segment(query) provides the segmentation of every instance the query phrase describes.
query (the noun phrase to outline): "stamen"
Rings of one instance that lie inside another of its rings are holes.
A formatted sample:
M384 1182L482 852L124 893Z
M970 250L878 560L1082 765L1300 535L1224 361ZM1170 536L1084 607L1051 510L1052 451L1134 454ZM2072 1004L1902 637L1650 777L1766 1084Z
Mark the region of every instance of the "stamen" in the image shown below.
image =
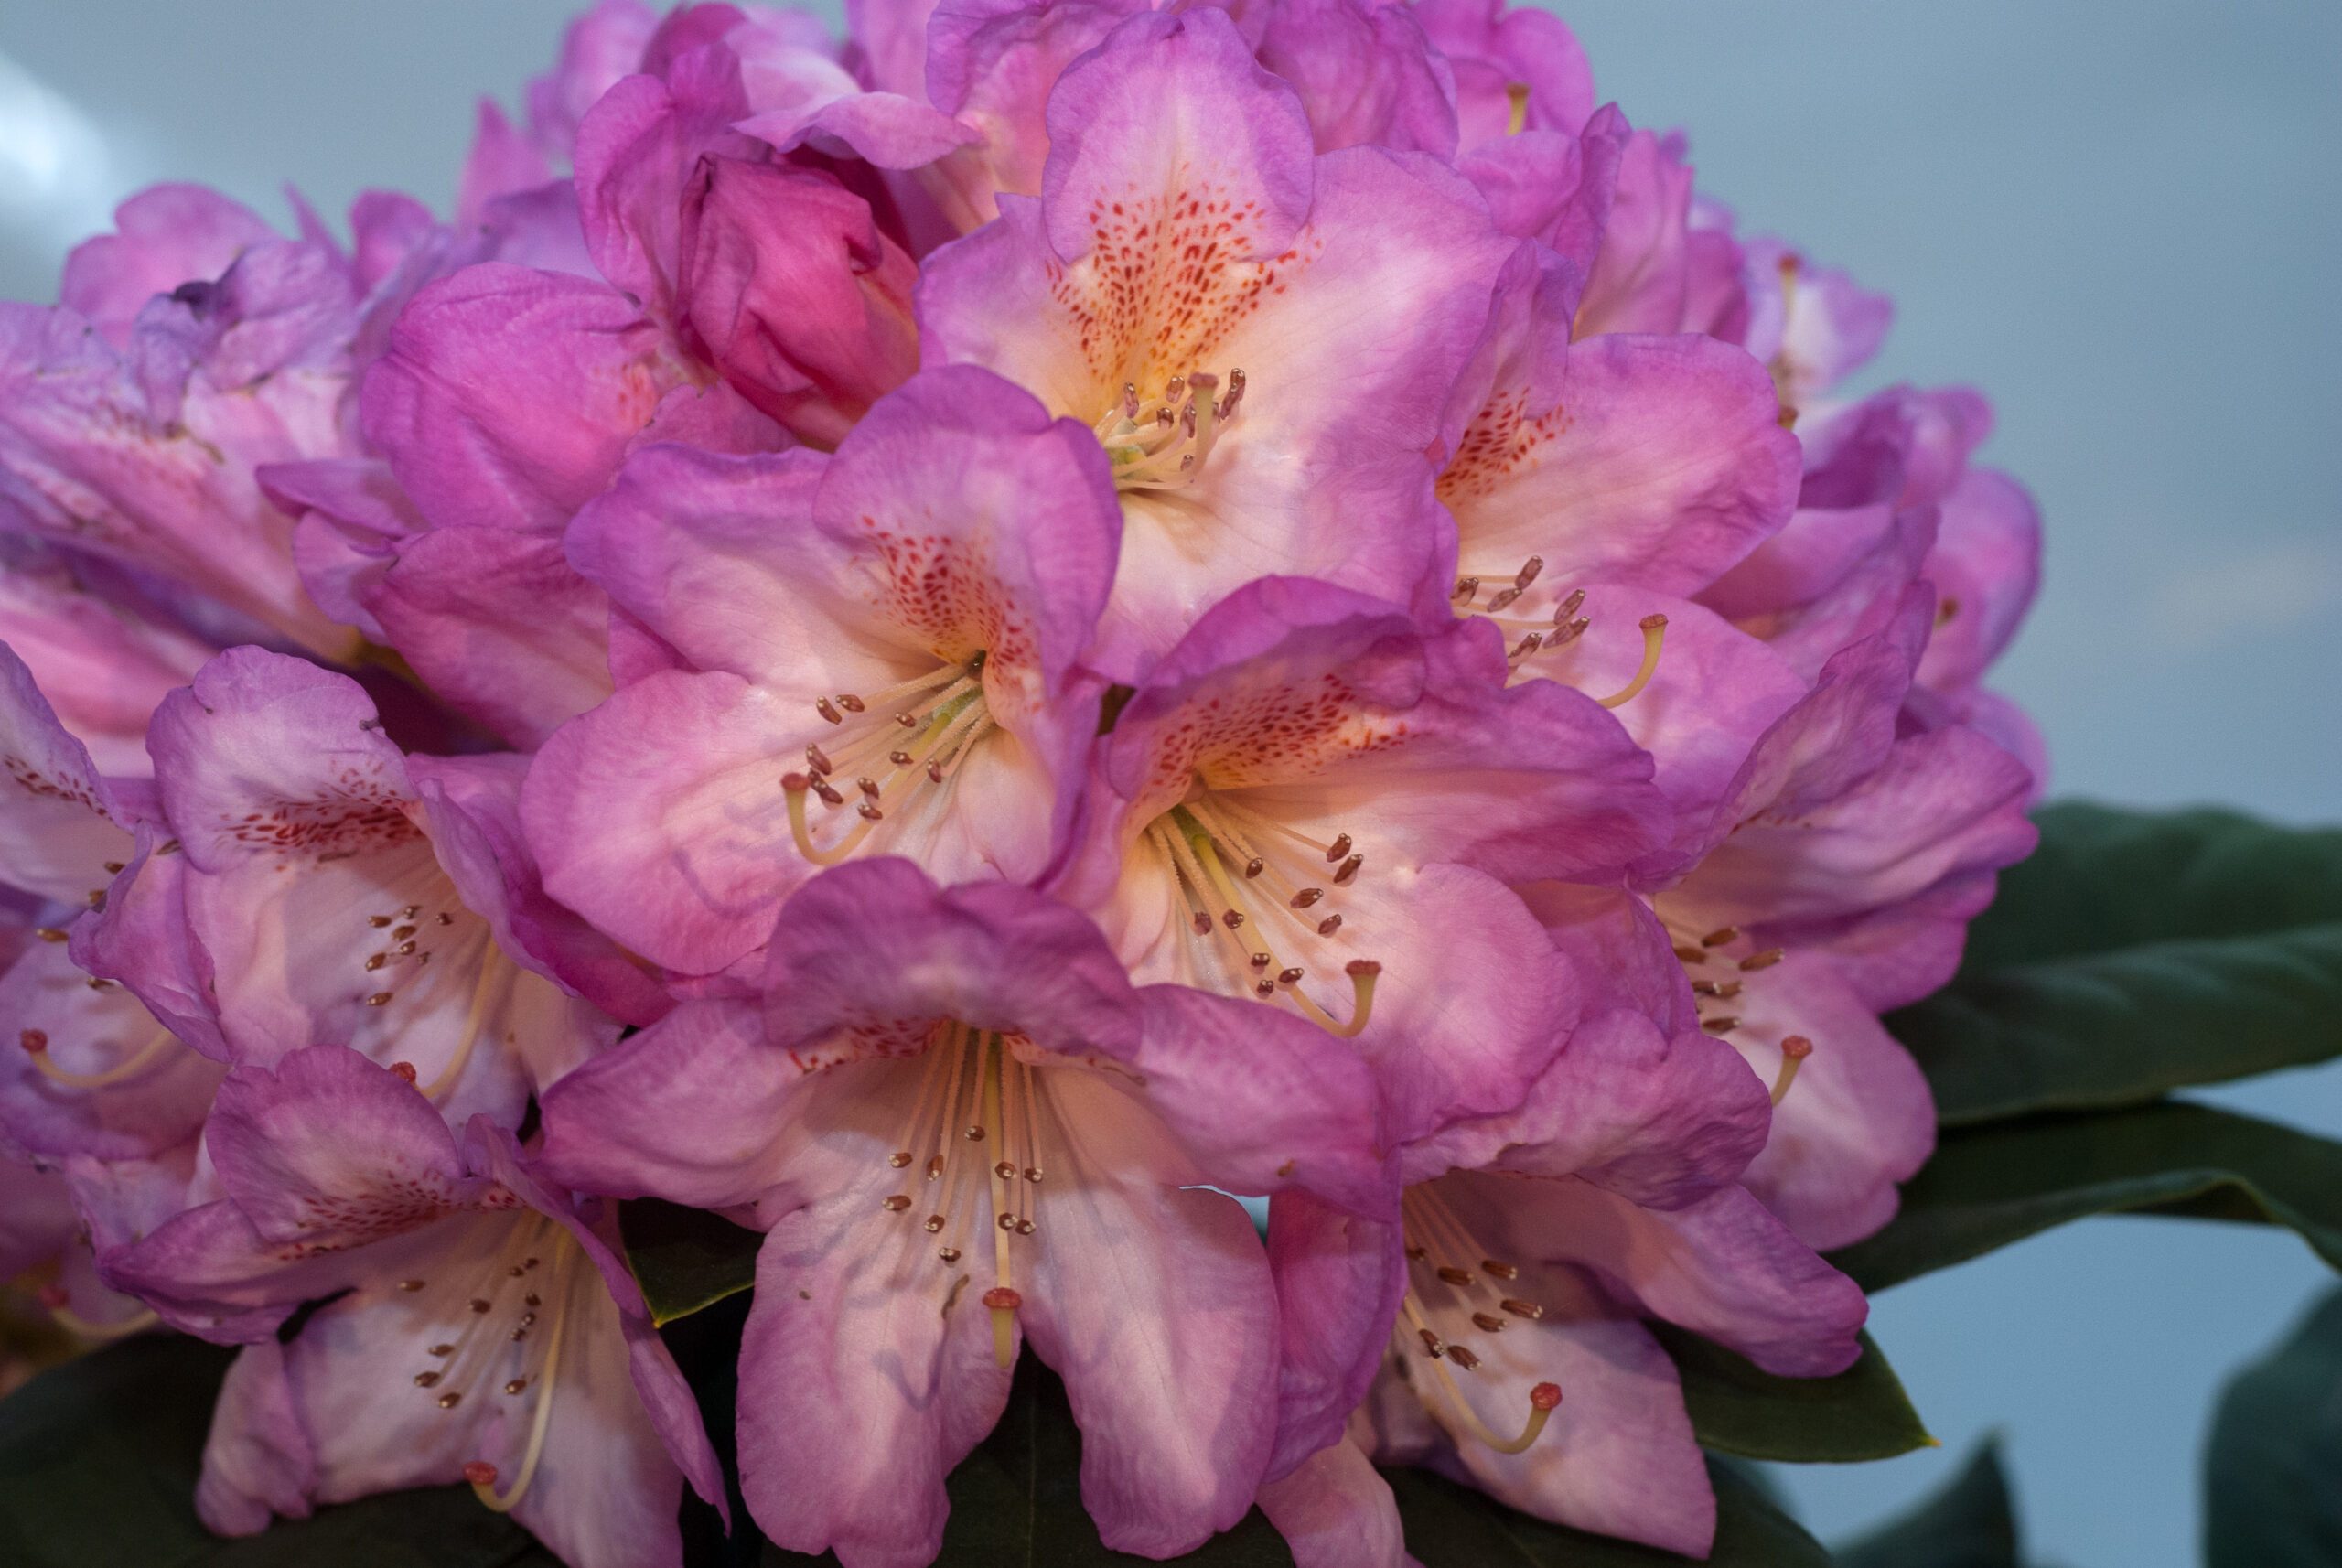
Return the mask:
M38 1029L20 1030L19 1043L42 1076L65 1087L80 1090L99 1090L142 1075L177 1039L167 1026L161 1028L144 1046L113 1068L95 1073L74 1073L57 1067L50 1056L47 1034Z
M447 1064L423 1092L435 1102L451 1090L462 1074L480 1036L492 994L501 995L505 983L517 974L492 939L487 942L480 963L480 970L468 1006L465 1024L455 1052Z
M1655 673L1659 663L1667 618L1664 615L1654 614L1643 618L1639 624L1645 639L1642 660L1638 671L1626 686L1607 698L1598 699L1599 705L1615 710L1629 701L1642 691Z
M1802 1063L1813 1051L1813 1044L1807 1036L1792 1035L1784 1038L1780 1047L1782 1060L1770 1092L1771 1103L1777 1107L1780 1105L1796 1079Z

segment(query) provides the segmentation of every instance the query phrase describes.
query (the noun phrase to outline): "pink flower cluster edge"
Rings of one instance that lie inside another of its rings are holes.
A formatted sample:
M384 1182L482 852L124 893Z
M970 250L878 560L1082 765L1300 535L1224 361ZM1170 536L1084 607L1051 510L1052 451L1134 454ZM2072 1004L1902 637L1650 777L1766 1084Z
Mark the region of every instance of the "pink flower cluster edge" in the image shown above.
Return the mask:
M0 305L0 852L9 1051L0 1068L1 1271L93 1338L161 1325L242 1348L219 1399L197 1500L226 1534L383 1489L467 1481L576 1568L677 1563L682 1489L724 1507L724 1474L618 1244L615 1200L654 1195L763 1232L739 1370L738 1480L768 1538L861 1568L927 1563L941 1546L948 1474L997 1421L1026 1348L1061 1376L1083 1434L1080 1494L1109 1546L1165 1558L1264 1508L1305 1568L1399 1568L1406 1552L1380 1464L1425 1464L1542 1518L1703 1556L1716 1512L1671 1363L1645 1323L1663 1319L1794 1378L1849 1366L1866 1304L1818 1254L1877 1230L1934 1138L1927 1085L1877 1018L1944 983L1999 869L2029 851L2041 747L2021 713L1981 684L2035 591L2038 520L2016 483L1971 461L1991 416L1969 390L1838 391L1884 338L1887 303L1697 193L1684 145L1604 104L1565 26L1497 0L862 0L843 42L794 12L604 0L511 116L486 103L451 217L381 192L289 235L198 187L146 190L68 260L59 306Z

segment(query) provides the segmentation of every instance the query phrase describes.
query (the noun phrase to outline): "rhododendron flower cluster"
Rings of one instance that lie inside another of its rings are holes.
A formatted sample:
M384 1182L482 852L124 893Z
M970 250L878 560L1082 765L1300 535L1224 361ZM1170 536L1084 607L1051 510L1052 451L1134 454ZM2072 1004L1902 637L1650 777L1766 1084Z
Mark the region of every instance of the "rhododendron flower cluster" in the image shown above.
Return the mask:
M288 236L204 189L148 190L69 259L59 306L0 306L0 838L12 1050L0 1069L8 1262L79 1333L167 1327L243 1348L219 1399L197 1500L222 1533L381 1490L465 1480L578 1568L678 1563L682 1488L724 1506L724 1472L621 1251L618 1204L651 1196L762 1232L738 1372L738 1482L770 1540L863 1568L929 1562L946 1528L945 1477L994 1425L1028 1350L1062 1378L1082 1434L1081 1496L1109 1546L1171 1557L1262 1507L1307 1565L1404 1561L1382 1463L1429 1464L1545 1519L1703 1555L1715 1508L1658 1319L1795 1378L1848 1367L1865 1302L1818 1253L1875 1231L1933 1141L1928 1089L1878 1016L1941 985L2000 869L2028 851L2040 750L2021 714L1981 683L2033 593L2038 531L2023 490L1969 460L1990 419L1968 391L1839 392L1885 335L1886 302L1698 194L1683 145L1606 104L1563 23L1495 0L862 0L844 40L788 11L604 0L512 117L486 105L452 216L381 193Z

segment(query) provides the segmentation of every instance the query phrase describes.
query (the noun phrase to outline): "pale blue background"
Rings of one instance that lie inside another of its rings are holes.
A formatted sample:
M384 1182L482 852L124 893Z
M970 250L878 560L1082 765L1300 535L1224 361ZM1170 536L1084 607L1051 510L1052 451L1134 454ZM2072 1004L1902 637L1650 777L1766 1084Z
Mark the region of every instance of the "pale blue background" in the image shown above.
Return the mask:
M1592 48L1601 85L1638 124L1687 126L1705 188L1900 301L1883 377L1976 382L1993 396L2003 422L1990 456L2035 486L2049 522L2048 588L2004 678L2051 735L2060 791L2147 805L2219 800L2301 822L2342 819L2342 8L2323 0L1982 0L1770 5L1583 0L1563 7ZM478 90L510 94L549 54L560 5L454 0L330 5L290 0L0 0L0 296L50 298L61 251L137 183L167 176L209 180L275 213L285 177L332 208L369 183L406 188L445 209ZM2005 1432L2036 1553L2082 1568L2165 1568L2195 1559L2196 1451L2210 1396L2228 1370L2283 1331L2326 1277L2290 1236L2178 1222L2107 1219L2069 1229L1880 1297L1874 1323L1947 1450L1875 1466L1791 1474L1797 1503L1825 1535L1866 1523L1946 1476L1968 1442L1994 1425ZM2212 1098L2342 1135L2342 1077L2331 1071L2281 1077Z

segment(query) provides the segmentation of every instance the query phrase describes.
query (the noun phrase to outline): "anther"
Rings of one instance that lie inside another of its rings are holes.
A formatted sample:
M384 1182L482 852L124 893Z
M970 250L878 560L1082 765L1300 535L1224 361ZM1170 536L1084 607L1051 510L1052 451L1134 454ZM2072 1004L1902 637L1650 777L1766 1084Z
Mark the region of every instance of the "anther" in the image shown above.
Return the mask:
M1741 1021L1738 1015L1724 1015L1702 1020L1702 1026L1712 1035L1721 1036L1729 1033L1737 1028Z
M1519 590L1525 590L1533 583L1542 572L1544 564L1541 556L1531 555L1524 563L1514 581L1514 587Z
M1337 886L1348 886L1355 879L1363 864L1363 855L1352 854L1346 859L1336 872L1333 879Z
M1487 613L1496 614L1508 607L1520 596L1520 590L1516 587L1508 587L1492 596L1486 607Z
M1043 1180L1044 1173L1039 1167L1028 1166L1022 1173L1025 1179L1029 1183L1037 1184Z
M1520 1271L1515 1265L1492 1260L1483 1259L1480 1264L1481 1270L1494 1278L1509 1282L1517 1279Z
M1477 1312L1472 1315L1472 1320L1476 1326L1485 1333L1494 1334L1501 1332L1506 1325L1502 1318L1485 1312Z
M888 757L889 763L897 768L907 768L912 766L917 759L908 751L898 749L889 752Z
M806 757L809 765L814 772L824 775L830 774L834 770L833 763L818 745L810 743L806 748Z
M422 1279L408 1279L398 1282L398 1289L403 1292L411 1293L421 1292L425 1286L425 1281Z
M441 1396L436 1402L442 1410L452 1410L460 1404L462 1398L461 1391L451 1391Z
M971 1125L965 1129L963 1135L968 1142L980 1143L986 1137L985 1129L981 1125Z
M1739 934L1737 927L1727 925L1708 933L1701 939L1702 947L1714 948L1725 945L1736 939Z
M1020 1218L1015 1221L1015 1230L1019 1235L1028 1237L1036 1233L1037 1224L1028 1218Z
M1264 979L1255 983L1254 989L1256 996L1264 999L1272 998L1276 993L1275 982Z
M1467 576L1459 579L1451 596L1469 605L1476 596L1480 584L1479 578Z
M994 1175L1004 1180L1014 1180L1018 1173L1017 1168L1013 1162L1004 1160L996 1164L994 1169Z
M857 814L866 820L874 822L883 820L884 813L880 807L866 800L856 807Z
M400 926L392 931L390 940L395 942L403 941L416 934L417 928L411 924Z
M1212 928L1211 918L1208 913L1198 912L1191 916L1191 928L1198 936L1209 936Z
M856 778L856 787L864 796L874 800L880 798L881 790L876 780L866 776Z
M930 782L940 784L943 782L943 767L940 759L934 759L928 762L925 771Z
M1737 967L1744 972L1752 972L1763 970L1779 962L1786 955L1785 949L1775 947L1751 955L1739 961Z
M1231 931L1243 926L1245 917L1242 912L1231 908L1223 911L1220 918L1223 925Z
M1578 588L1567 595L1557 607L1553 620L1557 627L1565 626L1583 606L1586 596L1585 590Z
M1319 922L1316 929L1320 936L1330 936L1339 929L1342 923L1342 918L1338 913L1330 916Z
M446 1357L452 1354L457 1347L451 1343L441 1343L429 1347L428 1353L435 1357Z
M1273 955L1265 951L1252 953L1249 960L1250 965L1255 972L1264 972L1273 961Z
M1696 980L1692 983L1692 990L1698 995L1720 999L1729 999L1737 995L1742 990L1742 982L1733 981L1721 983L1708 980Z
M833 725L843 725L843 716L827 697L817 699L814 705L821 717Z
M1468 1271L1452 1266L1442 1266L1435 1270L1436 1276L1445 1283L1456 1287L1469 1287L1474 1282L1474 1277Z
M415 1386L426 1389L435 1386L442 1380L442 1374L436 1370L426 1370L414 1375L413 1380Z
M386 951L373 954L367 959L363 965L364 970L370 972L378 971L387 963L390 955Z
M47 927L36 928L36 934L39 940L50 943L63 943L69 940L68 932L60 929Z
M1479 1358L1466 1347L1451 1344L1446 1350L1447 1359L1456 1366L1466 1371L1476 1369L1479 1363Z
M911 1205L911 1199L906 1195L897 1194L888 1196L882 1201L882 1208L889 1213L900 1213L906 1211Z
M912 1162L914 1156L908 1151L897 1151L889 1156L888 1164L893 1168L900 1169L908 1167Z
M507 1381L503 1386L503 1391L509 1395L518 1395L527 1388L527 1378L516 1378Z
M938 1250L939 1260L948 1265L956 1263L962 1256L960 1250L950 1247L942 1247Z
M1338 862L1350 852L1353 843L1351 836L1345 832L1339 834L1327 849L1326 857L1328 864Z
M1295 894L1290 900L1290 906L1296 909L1307 908L1321 901L1325 895L1324 888L1312 886L1303 888Z
M1248 880L1257 878L1265 868L1265 860L1260 857L1253 857L1248 861L1243 870L1243 875Z
M392 1000L392 993L388 992L379 992L369 995L364 1000L364 1004L372 1007L384 1006Z
M1499 1304L1504 1312L1526 1320L1534 1321L1542 1319L1544 1311L1542 1305L1514 1298L1505 1298Z
M858 714L865 711L865 705L860 697L849 693L841 693L836 699L837 705L847 712Z
M1305 970L1300 966L1290 966L1280 971L1277 979L1279 983L1289 986L1298 983L1305 976Z
M1704 962L1708 956L1703 950L1699 948L1678 944L1672 950L1674 956L1686 965Z
M909 710L895 714L894 720L899 725L907 729L916 729L919 722L918 715Z
M812 792L828 806L834 807L843 804L845 796L822 779L817 778L811 781Z
M944 1156L939 1155L930 1156L926 1166L926 1176L929 1181L939 1179L946 1167L946 1162Z
M469 1310L477 1315L483 1315L489 1311L490 1304L488 1300L480 1298L471 1298L467 1304Z
M1439 1336L1427 1327L1418 1329L1419 1336L1423 1342L1427 1354L1435 1359L1442 1357L1445 1353L1445 1348Z
M393 917L378 915L370 917L368 922L371 927L379 929L388 927L393 923Z

